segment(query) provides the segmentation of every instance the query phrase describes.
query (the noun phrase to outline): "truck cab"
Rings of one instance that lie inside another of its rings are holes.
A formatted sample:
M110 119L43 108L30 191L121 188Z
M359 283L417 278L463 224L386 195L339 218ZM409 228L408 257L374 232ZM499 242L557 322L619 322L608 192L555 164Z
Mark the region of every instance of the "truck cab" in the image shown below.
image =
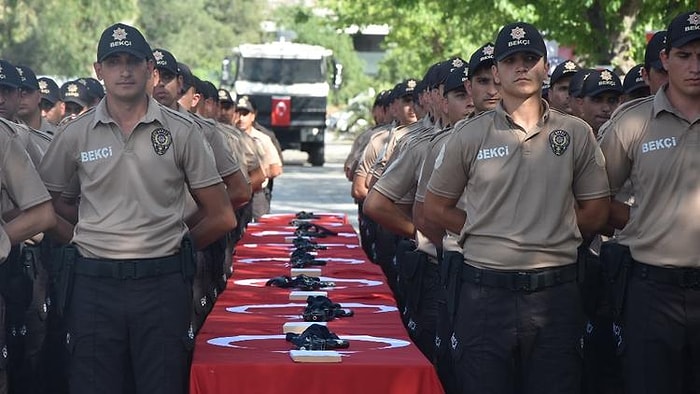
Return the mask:
M294 149L308 152L310 164L321 167L324 163L324 138L326 123L326 111L328 96L332 84L339 87L341 66L334 63L332 59L332 51L320 46L287 42L273 42L264 44L243 44L233 49L233 58L224 60L222 76L222 85L230 85L238 96L247 95L257 106L257 121L266 128L273 130L283 149Z

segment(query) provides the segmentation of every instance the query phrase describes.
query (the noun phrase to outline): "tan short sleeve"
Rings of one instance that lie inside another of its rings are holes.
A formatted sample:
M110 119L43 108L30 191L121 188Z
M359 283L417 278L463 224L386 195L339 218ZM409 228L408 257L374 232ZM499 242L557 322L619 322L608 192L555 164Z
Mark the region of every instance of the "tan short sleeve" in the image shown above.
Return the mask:
M605 158L591 130L586 130L581 136L580 140L581 144L574 150L577 154L575 161L573 184L573 192L576 199L581 200L595 199L609 196L609 190L608 181L605 170Z
M204 134L214 153L214 157L218 171L221 177L227 176L239 170L240 169L240 165L237 159L224 140L222 135L217 131L216 127L212 126L205 129Z
M8 197L16 204L19 209L25 210L39 204L51 199L49 194L26 151L21 146L18 140L3 134L3 155L2 159L3 185L8 193Z
M72 137L76 134L68 128L56 135L43 158L39 167L39 173L47 189L53 192L62 192L67 189L70 184L71 180L76 173L78 158L79 156L76 150L78 145L76 140Z
M435 162L434 169L431 175L428 183L427 190L442 197L453 199L458 199L462 194L467 183L470 164L470 154L473 148L468 147L465 141L466 137L470 132L469 130L461 131L456 130L451 136L447 138L438 152Z
M632 165L632 161L628 154L627 148L623 143L620 138L616 128L612 127L605 132L601 145L600 144L605 160L605 166L608 178L611 194L614 195L618 193L629 177Z
M201 132L187 132L186 144L180 147L181 161L181 165L184 170L186 178L190 188L195 189L211 186L223 182L216 168L216 164L211 155L207 153L206 142ZM192 127L198 127L194 123Z
M394 202L400 201L405 196L414 188L417 182L416 173L417 175L417 167L420 166L420 155L417 149L406 150L399 154L375 184L373 188Z

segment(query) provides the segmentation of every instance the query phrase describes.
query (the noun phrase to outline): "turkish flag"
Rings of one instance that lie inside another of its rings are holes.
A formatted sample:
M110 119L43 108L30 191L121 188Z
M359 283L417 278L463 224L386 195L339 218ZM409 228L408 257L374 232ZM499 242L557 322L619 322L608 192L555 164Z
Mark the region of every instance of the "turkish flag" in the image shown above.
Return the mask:
M272 96L271 117L271 126L289 126L291 121L291 97L287 96Z

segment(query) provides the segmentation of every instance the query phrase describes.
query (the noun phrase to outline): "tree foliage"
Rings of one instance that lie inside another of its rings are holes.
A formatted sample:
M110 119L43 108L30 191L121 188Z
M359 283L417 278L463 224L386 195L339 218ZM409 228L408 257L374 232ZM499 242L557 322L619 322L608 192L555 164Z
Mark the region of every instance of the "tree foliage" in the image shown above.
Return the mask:
M388 52L380 70L381 76L389 80L396 80L410 76L420 76L430 64L453 55L460 55L466 59L477 48L486 42L494 40L499 28L508 23L519 20L535 24L544 34L546 39L554 40L565 46L573 47L578 60L588 65L614 64L625 70L642 60L645 42L645 31L664 29L670 20L679 13L694 8L696 2L689 0L646 1L642 0L495 0L491 2L480 0L325 0L324 4L338 16L337 26L379 24L388 24L392 29L386 41Z

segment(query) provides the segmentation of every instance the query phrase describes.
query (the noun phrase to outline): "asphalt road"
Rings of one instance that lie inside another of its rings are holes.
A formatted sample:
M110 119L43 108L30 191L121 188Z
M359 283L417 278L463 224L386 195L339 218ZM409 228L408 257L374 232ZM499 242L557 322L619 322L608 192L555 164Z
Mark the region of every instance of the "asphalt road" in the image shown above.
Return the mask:
M325 162L324 167L313 167L306 162L307 154L299 151L287 150L283 152L284 159L283 174L275 179L271 207L271 213L293 213L301 211L314 212L341 212L347 214L350 221L357 231L357 207L350 196L350 182L347 181L343 172L343 163L351 147L351 141L339 141L326 134Z

